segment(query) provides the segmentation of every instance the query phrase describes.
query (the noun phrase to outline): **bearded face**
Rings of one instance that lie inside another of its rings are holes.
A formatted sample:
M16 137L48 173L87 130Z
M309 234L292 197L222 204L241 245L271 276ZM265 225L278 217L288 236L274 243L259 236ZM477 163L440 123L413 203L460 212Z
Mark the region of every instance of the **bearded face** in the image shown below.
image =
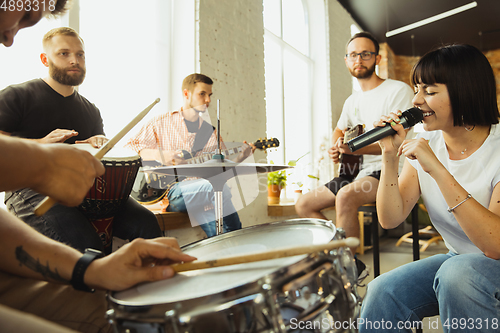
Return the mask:
M60 83L64 85L73 86L78 86L82 84L85 78L86 73L86 69L78 64L64 68L56 66L52 61L48 60L49 66L49 74L51 78Z
M362 70L356 69L355 68L360 66L355 66L354 69L350 68L349 67L350 74L354 77L358 79L363 79L371 77L374 73L375 71L376 65L374 62L373 65L369 67L362 66Z

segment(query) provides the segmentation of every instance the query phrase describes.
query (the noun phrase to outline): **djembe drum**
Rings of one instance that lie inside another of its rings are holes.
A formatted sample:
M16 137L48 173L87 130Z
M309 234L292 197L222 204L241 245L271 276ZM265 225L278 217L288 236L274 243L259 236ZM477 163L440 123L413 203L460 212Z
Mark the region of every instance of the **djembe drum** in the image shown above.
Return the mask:
M121 210L128 199L138 171L141 164L141 158L133 151L115 147L102 158L101 161L105 167L105 174L97 178L83 201L77 208L89 219L102 241L106 250L110 250L112 241L113 220L116 214ZM94 155L97 149L88 144L75 144L76 147L90 152Z

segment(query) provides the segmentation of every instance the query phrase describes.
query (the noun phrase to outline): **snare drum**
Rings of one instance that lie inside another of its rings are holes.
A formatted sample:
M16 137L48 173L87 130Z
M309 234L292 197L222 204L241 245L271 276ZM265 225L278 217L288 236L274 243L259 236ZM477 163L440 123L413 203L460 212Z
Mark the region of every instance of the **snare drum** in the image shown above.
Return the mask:
M105 168L105 174L97 178L83 201L78 208L82 211L85 216L89 219L104 243L105 247L109 247L111 244L112 227L113 219L117 212L121 209L128 199L138 171L141 164L141 159L139 155L133 151L114 147L101 160ZM94 148L89 144L74 144L77 148L88 151L94 155L98 149Z
M125 291L108 294L109 311L107 316L117 332L279 332L292 331L307 322L320 324L319 329L305 330L301 332L342 332L343 328L337 330L338 325L356 317L360 309L352 278L346 272L345 266L352 258L345 257L344 248L326 252L179 273L171 279L140 285ZM296 219L255 226L226 233L183 247L184 252L203 260L246 254L287 247L323 244L338 237L334 225L330 222L317 219Z

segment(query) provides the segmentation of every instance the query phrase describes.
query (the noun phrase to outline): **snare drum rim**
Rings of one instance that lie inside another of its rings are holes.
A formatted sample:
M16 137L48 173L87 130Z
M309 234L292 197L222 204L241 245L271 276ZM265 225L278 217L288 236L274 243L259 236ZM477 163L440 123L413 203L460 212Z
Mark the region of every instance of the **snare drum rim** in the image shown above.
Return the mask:
M232 238L240 234L244 234L253 232L257 229L261 230L261 229L276 225L280 225L284 227L294 226L309 225L317 225L326 227L331 229L333 232L332 241L336 235L336 228L332 221L325 220L312 218L311 219L303 218L297 218L295 219L285 220L260 224L244 228L226 233L213 237L204 239L182 246L181 249L183 252L192 248L199 245L206 245L223 240L228 238Z

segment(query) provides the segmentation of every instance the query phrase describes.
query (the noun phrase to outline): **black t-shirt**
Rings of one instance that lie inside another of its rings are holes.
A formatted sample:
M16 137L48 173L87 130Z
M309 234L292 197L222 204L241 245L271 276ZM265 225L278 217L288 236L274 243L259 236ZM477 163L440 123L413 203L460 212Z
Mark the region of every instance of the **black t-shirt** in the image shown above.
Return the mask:
M199 120L197 120L193 122L189 121L185 119L184 120L189 133L197 133L199 129Z
M95 135L104 135L103 122L98 108L77 92L67 97L60 95L41 79L36 79L8 87L0 91L0 130L9 133L14 136L35 139L43 138L55 129L63 129L74 130L78 132L78 136L68 139L65 143L73 143L77 140L84 140Z

